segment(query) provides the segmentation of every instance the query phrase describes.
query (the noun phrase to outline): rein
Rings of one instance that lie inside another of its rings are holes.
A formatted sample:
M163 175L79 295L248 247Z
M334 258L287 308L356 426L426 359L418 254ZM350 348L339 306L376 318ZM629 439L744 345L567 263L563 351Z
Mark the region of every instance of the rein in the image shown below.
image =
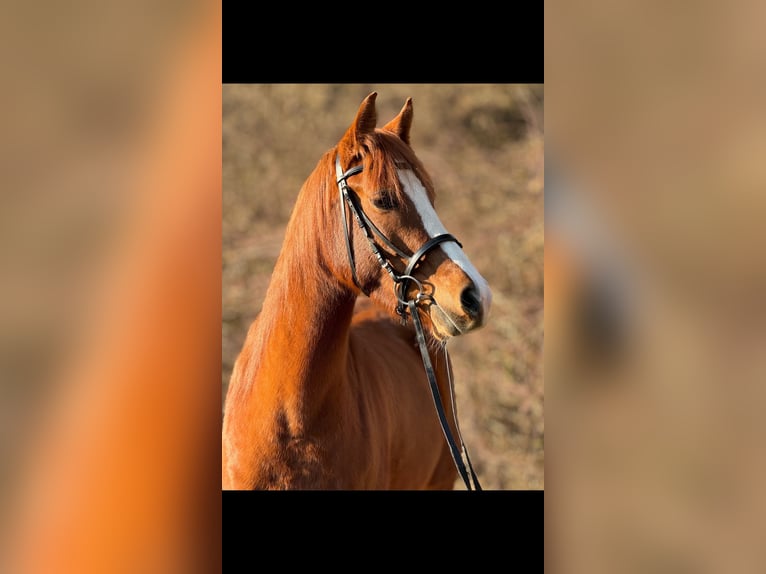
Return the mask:
M348 207L366 238L379 264L391 277L394 283L394 291L398 302L395 310L405 325L408 312L415 328L418 345L434 403L442 430L449 447L455 465L468 490L482 490L471 463L458 426L452 376L448 373L453 419L460 442L459 449L449 427L437 383L434 369L431 362L424 329L417 311L417 306L420 302L434 298L424 292L422 283L412 275L420 260L424 258L429 251L441 243L449 241L462 245L454 236L448 233L440 234L431 238L412 255L408 255L395 246L371 221L358 203L346 179L363 171L363 165L353 166L344 172L341 166L339 156L336 154L336 181L339 188L341 215L348 257L354 283L367 297L370 293L362 286L357 276L346 211ZM380 252L373 235L377 235L380 240L398 256L407 261L407 266L403 274L397 273L385 255ZM418 287L418 293L412 298L408 298L407 294L411 281ZM449 372L449 364L445 345L445 362Z

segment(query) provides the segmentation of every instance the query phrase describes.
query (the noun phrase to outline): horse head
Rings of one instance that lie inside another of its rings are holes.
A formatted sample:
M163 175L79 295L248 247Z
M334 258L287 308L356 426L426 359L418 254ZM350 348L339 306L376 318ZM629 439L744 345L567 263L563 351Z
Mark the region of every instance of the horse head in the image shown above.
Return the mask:
M413 102L409 97L399 113L381 128L377 128L376 95L373 91L361 104L354 120L328 157L333 162L337 193L331 205L342 223L343 238L338 238L335 260L332 266L338 280L352 290L365 293L378 305L405 316L409 300L416 300L419 316L434 338L442 341L478 328L486 322L491 302L491 292L486 281L471 263L458 240L447 232L434 209L435 189L431 178L410 146L410 131L413 119Z

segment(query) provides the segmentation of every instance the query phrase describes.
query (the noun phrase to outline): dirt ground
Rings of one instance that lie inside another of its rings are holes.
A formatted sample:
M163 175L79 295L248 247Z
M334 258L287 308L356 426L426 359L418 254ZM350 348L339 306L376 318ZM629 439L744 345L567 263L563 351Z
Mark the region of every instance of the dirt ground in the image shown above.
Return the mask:
M223 153L222 398L248 327L258 313L283 239L285 227L300 188L322 154L337 142L353 118L364 96L376 90L379 125L397 114L407 97L412 97L415 111L410 143L434 180L437 193L436 208L445 227L462 241L465 251L493 289L493 302L488 324L481 330L450 341L461 430L477 473L484 489L544 489L543 338L544 168L543 85L292 84L266 85L223 85Z

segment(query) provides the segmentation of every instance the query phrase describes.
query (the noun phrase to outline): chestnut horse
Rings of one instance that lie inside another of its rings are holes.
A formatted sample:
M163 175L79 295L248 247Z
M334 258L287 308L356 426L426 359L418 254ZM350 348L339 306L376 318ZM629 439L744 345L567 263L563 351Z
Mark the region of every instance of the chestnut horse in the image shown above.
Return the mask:
M250 328L232 374L225 405L222 444L222 485L224 489L453 489L457 473L436 414L411 318L406 324L399 320L414 309L429 339L428 352L446 413L453 408L446 340L484 325L492 296L486 281L468 260L456 239L446 232L433 208L434 192L432 181L408 143L414 108L409 98L397 116L381 129L376 128L375 91L363 101L354 120L338 144L322 156L300 190L261 311ZM449 422L452 435L459 436L455 419ZM371 303L356 300L364 292Z

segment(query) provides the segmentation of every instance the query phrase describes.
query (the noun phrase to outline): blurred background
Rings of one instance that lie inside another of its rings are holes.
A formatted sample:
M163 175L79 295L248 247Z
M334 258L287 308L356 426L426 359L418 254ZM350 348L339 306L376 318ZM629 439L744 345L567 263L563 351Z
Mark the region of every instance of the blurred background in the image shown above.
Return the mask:
M764 252L766 209L766 74L766 51L762 31L766 7L758 3L732 3L560 2L546 2L546 244L545 248L547 409L549 428L546 552L552 570L569 573L660 572L766 572L766 494L766 416L766 259Z
M378 125L382 125L397 114L408 96L413 98L414 114L410 143L432 177L437 191L436 208L445 227L460 239L468 256L493 289L493 304L488 324L481 330L450 342L461 431L482 486L488 489L544 489L543 342L543 261L544 91L542 85L486 84L355 84L321 84L223 85L222 370L222 399L225 395L232 368L248 329L258 313L283 240L285 228L301 186L324 152L333 147L350 125L363 98L377 90ZM459 480L455 488L466 488Z
M220 441L218 374L220 370L220 244L221 1L97 2L78 0L71 2L4 2L0 22L0 67L3 79L0 110L0 442L0 572L19 574L134 572L215 572L221 569Z

